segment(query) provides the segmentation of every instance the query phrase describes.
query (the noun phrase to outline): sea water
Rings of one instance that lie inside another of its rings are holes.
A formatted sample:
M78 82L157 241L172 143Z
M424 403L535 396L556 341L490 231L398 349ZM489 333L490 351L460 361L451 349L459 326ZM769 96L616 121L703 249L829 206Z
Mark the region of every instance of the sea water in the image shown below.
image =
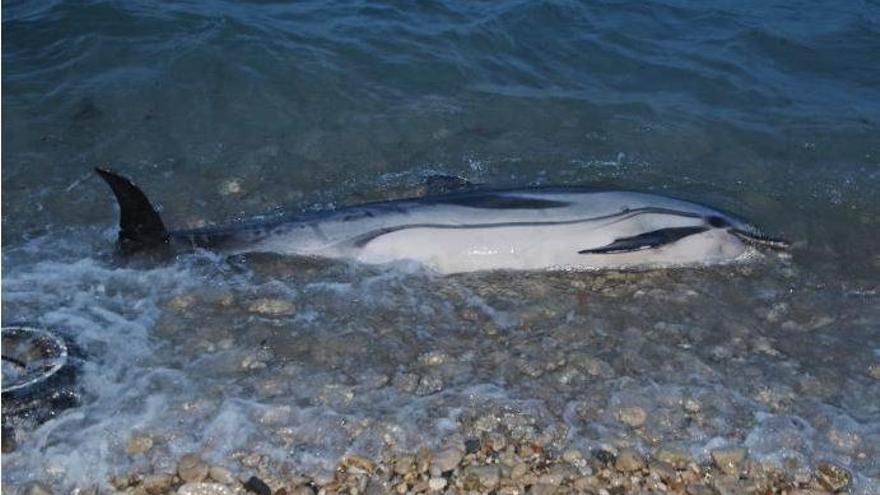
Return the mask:
M856 492L880 491L880 6L875 2L536 2L495 2L121 2L9 1L3 3L2 314L4 322L29 321L53 329L74 345L78 405L16 432L16 450L3 454L3 482L15 487L36 479L63 489L105 483L109 475L140 469L171 469L179 454L195 451L220 464L242 452L256 452L310 473L329 472L344 453L375 454L440 446L445 439L499 432L564 449L629 445L648 453L661 446L680 448L705 461L711 448L745 446L750 456L797 473L829 460L851 470ZM90 172L93 166L111 167L136 179L172 227L191 227L272 212L318 210L414 194L433 173L457 175L488 186L595 185L676 195L729 210L794 243L790 253L767 253L745 266L638 273L482 273L443 277L410 264L381 267L261 255L228 258L200 251L152 263L129 263L113 254L118 211L109 190ZM146 434L156 443L145 455L127 455L128 442ZM622 412L638 407L647 414L639 429L621 420Z

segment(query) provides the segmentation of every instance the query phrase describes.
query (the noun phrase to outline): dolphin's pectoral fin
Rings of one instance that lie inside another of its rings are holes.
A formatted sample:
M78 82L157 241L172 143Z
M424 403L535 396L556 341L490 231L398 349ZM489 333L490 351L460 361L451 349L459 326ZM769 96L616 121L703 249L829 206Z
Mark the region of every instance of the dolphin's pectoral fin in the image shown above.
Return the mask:
M630 237L619 239L605 246L578 251L579 254L610 254L630 252L659 247L665 245L673 243L685 237L707 231L708 228L700 226L692 227L680 227L660 229Z
M430 175L425 180L425 190L427 195L439 195L468 190L477 187L472 182L460 176L442 175Z

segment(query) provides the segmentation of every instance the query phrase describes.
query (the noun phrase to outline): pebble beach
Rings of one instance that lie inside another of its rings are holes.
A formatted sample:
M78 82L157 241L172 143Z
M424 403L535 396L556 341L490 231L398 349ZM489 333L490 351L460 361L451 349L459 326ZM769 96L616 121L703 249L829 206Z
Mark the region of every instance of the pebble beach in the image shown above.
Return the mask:
M3 495L90 494L549 493L726 495L731 494L880 493L880 71L880 10L872 2L516 2L225 2L36 1L3 2L2 326L24 324L49 331L70 350L64 368L39 388L3 395L2 489ZM424 196L433 177L457 177L486 188L582 186L674 196L738 215L791 244L788 250L755 249L737 263L666 270L559 272L478 272L445 276L408 260L381 265L270 254L183 250L158 258L124 257L116 247L119 208L93 167L110 168L134 179L171 229L183 229L333 210L375 201Z

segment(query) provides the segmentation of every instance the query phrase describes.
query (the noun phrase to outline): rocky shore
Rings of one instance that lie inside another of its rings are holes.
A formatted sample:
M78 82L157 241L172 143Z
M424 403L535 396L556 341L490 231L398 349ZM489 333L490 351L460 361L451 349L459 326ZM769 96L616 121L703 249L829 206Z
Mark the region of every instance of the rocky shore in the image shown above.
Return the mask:
M845 468L831 463L820 463L809 473L796 474L750 458L746 449L736 447L711 450L709 462L699 462L684 452L662 447L647 456L632 449L581 451L573 449L557 452L534 443L521 443L497 436L492 438L470 439L435 450L422 449L413 453L389 455L374 459L352 454L342 457L333 473L312 475L297 472L295 466L280 464L256 453L238 452L227 466L211 464L194 453L181 456L174 467L157 472L134 472L113 476L104 483L76 489L73 493L84 495L113 491L133 495L158 495L175 493L181 495L288 495L461 493L510 495L523 494L573 494L618 495L634 493L660 493L698 495L847 493L854 487L852 477ZM46 484L33 483L22 487L4 487L3 494L51 495L52 491ZM130 454L151 446L136 442L131 445Z

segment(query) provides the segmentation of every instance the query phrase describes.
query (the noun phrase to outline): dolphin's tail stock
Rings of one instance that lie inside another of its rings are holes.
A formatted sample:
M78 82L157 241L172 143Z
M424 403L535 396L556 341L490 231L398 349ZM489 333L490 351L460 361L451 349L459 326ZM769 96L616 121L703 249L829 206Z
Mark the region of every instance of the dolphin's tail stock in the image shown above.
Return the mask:
M96 168L95 170L109 185L117 199L120 209L120 228L118 236L118 243L123 253L128 254L148 249L161 247L167 245L169 240L169 235L157 211L153 207L143 192L128 179L106 169Z

